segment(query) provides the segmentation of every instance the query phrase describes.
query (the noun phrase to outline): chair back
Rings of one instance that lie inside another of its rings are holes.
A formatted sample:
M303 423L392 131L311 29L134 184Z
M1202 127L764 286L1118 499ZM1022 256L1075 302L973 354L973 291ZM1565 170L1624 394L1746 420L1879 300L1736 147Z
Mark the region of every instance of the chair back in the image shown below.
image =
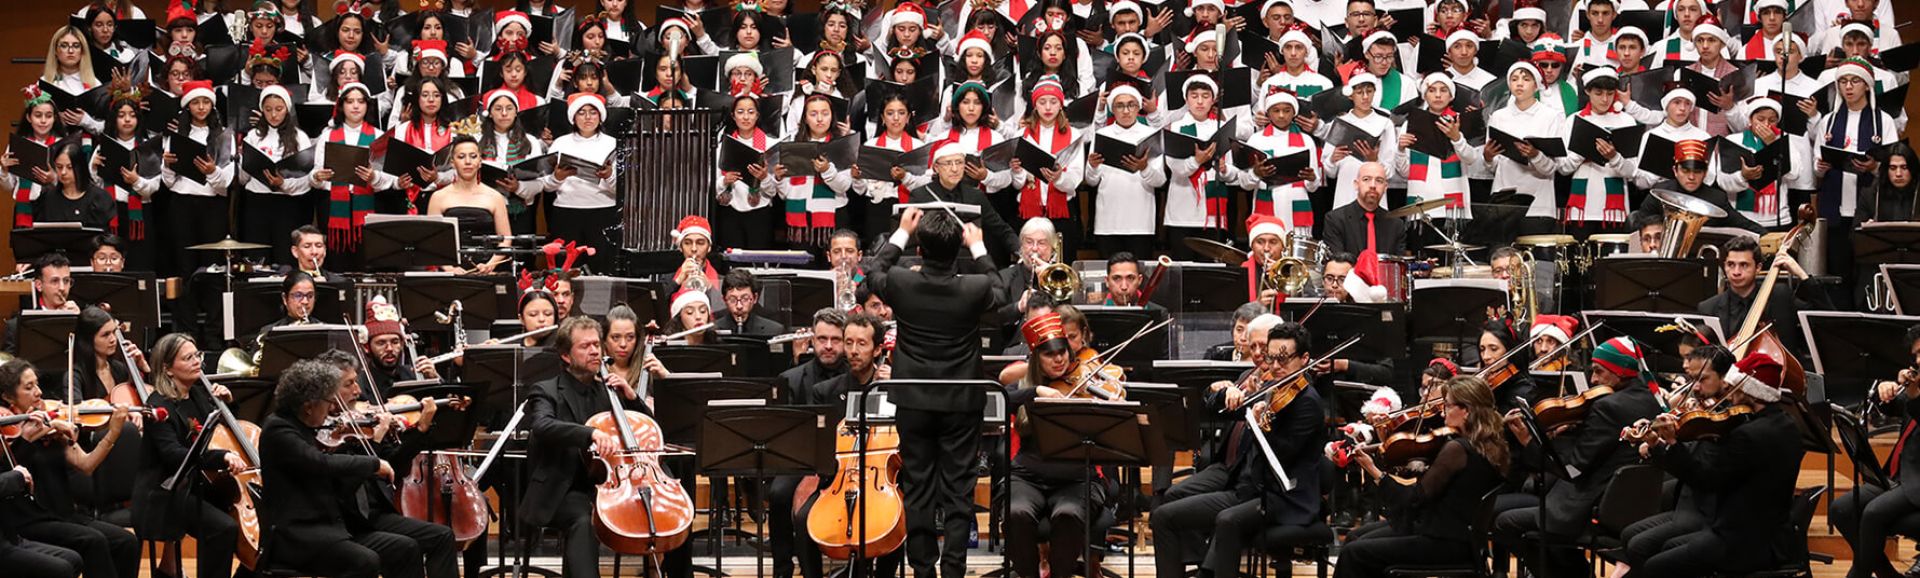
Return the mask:
M1595 517L1600 535L1617 536L1629 525L1658 513L1662 500L1664 474L1661 469L1650 465L1630 465L1617 471L1597 504Z

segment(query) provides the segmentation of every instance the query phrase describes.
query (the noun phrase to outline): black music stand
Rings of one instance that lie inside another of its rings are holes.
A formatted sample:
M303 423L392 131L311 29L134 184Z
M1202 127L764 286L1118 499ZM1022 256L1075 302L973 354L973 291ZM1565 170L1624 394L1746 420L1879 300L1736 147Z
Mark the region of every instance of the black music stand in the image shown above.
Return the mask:
M69 311L28 310L19 313L16 325L17 334L13 338L19 359L26 361L44 375L63 373L65 366L64 358L68 351L67 338L74 332L79 313Z
M465 382L485 385L484 394L475 400L483 407L497 409L511 408L526 399L528 390L533 384L558 377L563 369L558 355L542 348L527 348L514 345L473 345L465 348L462 378ZM499 414L487 411L487 417Z
M1920 266L1882 264L1880 268L1892 286L1893 306L1895 313L1904 316L1908 310L1920 315Z
M1634 311L1593 310L1580 313L1583 327L1591 327L1596 323L1605 323L1604 327L1595 331L1592 337L1597 343L1621 335L1630 337L1639 345L1649 368L1662 373L1679 373L1684 371L1679 350L1680 340L1687 334L1679 331L1659 331L1660 327L1674 324L1675 319L1685 319L1706 333L1708 339L1715 343L1727 343L1727 337L1717 318L1689 312L1668 314Z
M1912 359L1904 340L1907 330L1920 318L1848 312L1804 311L1800 313L1801 328L1809 349L1815 371L1823 376L1827 384L1828 398L1832 398L1837 386L1858 384L1863 387L1876 381L1888 379L1909 366Z
M1210 447L1210 441L1217 438L1231 420L1220 420L1217 413L1209 411L1206 399L1210 384L1220 381L1236 382L1245 373L1254 367L1251 362L1181 361L1164 361L1155 363L1155 378L1160 381L1177 384L1185 399L1188 418L1198 431L1198 442L1195 449L1195 469L1202 468L1210 462L1211 456L1204 455Z
M639 326L644 326L650 321L660 321L663 325L668 316L666 309L669 299L663 299L669 292L664 282L601 276L580 276L571 280L576 296L576 307L580 313L601 317L614 305L625 304L639 317Z
M1091 402L1076 400L1036 400L1027 410L1029 430L1022 437L1023 450L1031 451L1046 461L1080 463L1086 473L1084 498L1087 512L1087 540L1083 559L1088 575L1099 575L1092 554L1096 538L1098 511L1091 497L1095 465L1142 467L1155 465L1156 457L1162 464L1171 465L1171 455L1160 438L1142 406L1136 403Z
M261 340L261 359L257 374L262 378L273 380L294 363L301 360L312 359L329 350L351 351L358 346L354 335L345 325L317 325L313 326L282 326L267 332Z
M409 326L418 330L450 330L450 325L436 321L433 313L445 311L455 299L462 303L462 325L468 330L485 330L494 319L516 317L516 297L510 291L511 277L506 275L470 276L457 276L441 273L415 273L401 276L396 282L396 305L402 311Z
M792 325L805 325L814 311L835 306L834 281L813 276L796 274L778 276L774 278L786 281L789 285L788 293L790 310L795 314Z
M1692 313L1698 310L1699 303L1711 297L1718 291L1712 263L1704 260L1644 258L1608 258L1595 260L1591 268L1594 286L1594 309L1644 311L1663 313Z
M1027 356L1019 355L982 355L979 365L981 375L976 377L982 379L997 380L1002 371L1007 367L1015 363L1027 361Z
M1078 307L1087 319L1093 340L1087 345L1099 351L1104 351L1134 335L1141 329L1164 319L1164 314L1152 309L1137 306L1125 307L1089 305ZM1169 332L1165 327L1140 337L1124 350L1113 356L1112 364L1122 366L1131 374L1141 369L1150 369L1154 360L1171 357Z
M796 361L789 348L798 346L799 342L790 342L774 345L769 343L768 336L735 335L725 334L719 336L718 346L736 351L737 364L748 377L773 377L792 367ZM810 353L801 360L812 358Z
M1325 303L1306 320L1305 326L1318 350L1310 353L1318 355L1354 336L1361 335L1362 339L1346 352L1346 358L1368 360L1391 359L1403 359L1407 357L1407 339L1409 319L1406 303L1373 303L1367 304ZM1313 307L1312 303L1302 305L1301 316ZM1295 310L1295 306L1290 304L1283 307L1289 311Z
M72 272L73 281L68 300L80 303L95 304L104 303L111 306L111 312L116 319L149 329L159 329L161 324L160 285L151 272L108 273L104 272ZM142 338L141 343L148 342Z
M1201 443L1199 427L1195 409L1189 405L1188 389L1174 384L1129 382L1125 384L1128 400L1140 403L1150 423L1155 425L1166 448L1165 456L1172 456L1172 452L1197 452ZM1153 465L1155 492L1171 485L1172 468L1169 462L1164 469L1161 464Z
M693 377L671 377L653 379L650 393L654 400L653 415L661 426L666 443L698 447L700 420L710 403L716 400L780 400L785 383L773 378Z
M256 336L261 328L286 316L282 300L282 278L255 278L235 285L233 292L233 334L235 339L244 340ZM309 318L317 320L339 320L343 313L349 314L358 313L349 304L352 293L352 284L346 281L326 282L314 281L315 299Z
M1874 268L1881 264L1920 264L1920 232L1920 227L1902 226L1868 225L1857 227L1851 234L1854 257L1856 267Z
M1177 266L1172 273L1177 274L1184 292L1181 310L1188 312L1211 312L1228 313L1248 302L1246 268L1232 266Z
M273 408L275 382L270 380L246 378L242 379L224 380L218 383L227 387L232 395L232 400L228 402L229 408L238 419L252 422L256 424L263 423L272 412Z
M366 256L363 265L369 270L416 270L427 267L459 265L459 235L456 221L449 217L417 215L378 215L367 218L364 227L365 242L362 254Z
M1407 333L1416 338L1451 338L1461 350L1477 339L1486 321L1489 308L1506 306L1508 297L1505 291L1481 285L1437 281L1432 284L1416 286L1412 293Z
M835 460L836 441L834 428L825 420L823 406L767 406L764 400L726 400L709 402L698 425L699 438L698 469L712 480L721 476L749 476L762 495L770 495L768 483L773 475L809 475L831 470ZM755 548L756 575L762 575L764 558L760 549ZM764 539L763 527L755 530L755 538ZM768 508L791 507L791 504L768 504ZM716 532L719 524L709 524Z
M55 252L64 253L72 260L86 263L85 259L90 253L91 240L102 233L101 229L44 224L39 226L13 229L11 239L13 255L16 261L29 263L43 255Z
M744 370L740 362L741 346L735 345L674 345L653 347L653 353L669 371L679 373L717 373L730 377L747 377L741 374Z

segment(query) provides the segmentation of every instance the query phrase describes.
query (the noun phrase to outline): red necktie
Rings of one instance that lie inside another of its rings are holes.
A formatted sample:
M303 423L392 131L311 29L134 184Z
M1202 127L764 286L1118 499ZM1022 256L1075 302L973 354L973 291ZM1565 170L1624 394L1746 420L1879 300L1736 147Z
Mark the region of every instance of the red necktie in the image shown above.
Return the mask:
M1909 420L1905 426L1889 458L1888 470L1893 482L1897 482L1899 477L1903 451L1910 438L1915 430L1915 424L1920 422Z
M1367 218L1366 248L1365 253L1378 253L1375 245L1376 241L1375 216L1371 211L1363 213Z

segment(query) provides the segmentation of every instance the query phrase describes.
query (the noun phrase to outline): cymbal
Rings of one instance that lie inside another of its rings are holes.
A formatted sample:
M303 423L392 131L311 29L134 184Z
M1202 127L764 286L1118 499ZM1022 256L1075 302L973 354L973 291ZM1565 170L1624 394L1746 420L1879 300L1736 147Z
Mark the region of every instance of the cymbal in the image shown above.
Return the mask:
M1249 257L1248 252L1240 250L1230 245L1208 239L1196 237L1185 238L1185 243L1188 248L1205 257L1232 266L1239 266L1246 262Z
M1448 253L1455 251L1456 245L1448 244L1434 244L1423 247L1428 250L1437 252ZM1484 246L1468 244L1458 244L1457 249L1470 252L1485 249Z
M1403 206L1392 210L1388 212L1387 216L1399 218L1408 217L1420 214L1436 208L1442 208L1453 202L1451 199L1443 198L1438 198Z
M244 242L240 242L229 237L217 242L195 245L187 247L188 250L219 251L236 251L270 249L271 245Z

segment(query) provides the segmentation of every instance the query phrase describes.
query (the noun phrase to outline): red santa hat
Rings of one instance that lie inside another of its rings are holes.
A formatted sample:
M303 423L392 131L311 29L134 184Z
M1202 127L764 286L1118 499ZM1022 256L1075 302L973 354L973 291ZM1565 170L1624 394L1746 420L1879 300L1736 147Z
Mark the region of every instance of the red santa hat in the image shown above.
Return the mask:
M414 40L412 46L416 62L428 58L438 58L444 62L448 60L447 51L447 45L445 40Z
M1748 355L1737 362L1724 377L1724 381L1750 396L1764 402L1775 402L1780 399L1783 367L1781 363L1768 354L1756 352Z
M582 109L592 107L598 112L604 121L607 115L605 96L593 93L577 93L568 98L567 111L568 120L574 119Z
M1570 341L1578 326L1578 320L1574 317L1560 315L1542 314L1536 316L1529 337L1534 338L1544 336L1554 339L1561 344Z
M995 61L990 39L982 32L977 30L969 32L960 40L956 54L963 56L968 49L975 48L979 49L986 55L987 63L991 65Z
M521 25L523 29L529 32L532 30L530 17L524 12L516 10L506 10L497 12L494 19L493 30L495 37L498 37L506 25L517 23Z
M1284 238L1286 234L1286 227L1284 221L1274 215L1254 214L1248 217L1246 224L1249 245L1262 235L1272 234Z
M689 215L682 218L671 232L672 237L676 242L690 235L698 235L712 240L712 231L709 222L705 217L697 215Z
M706 305L711 309L711 303L705 291L682 288L673 297L670 307L670 315L676 317L680 315L684 309L694 304Z
M917 4L910 2L902 2L892 11L888 15L888 29L901 24L911 24L917 26L924 26L926 18L924 10Z
M197 98L206 98L210 101L216 100L216 96L211 82L206 80L184 82L182 86L183 91L180 102L183 107Z

